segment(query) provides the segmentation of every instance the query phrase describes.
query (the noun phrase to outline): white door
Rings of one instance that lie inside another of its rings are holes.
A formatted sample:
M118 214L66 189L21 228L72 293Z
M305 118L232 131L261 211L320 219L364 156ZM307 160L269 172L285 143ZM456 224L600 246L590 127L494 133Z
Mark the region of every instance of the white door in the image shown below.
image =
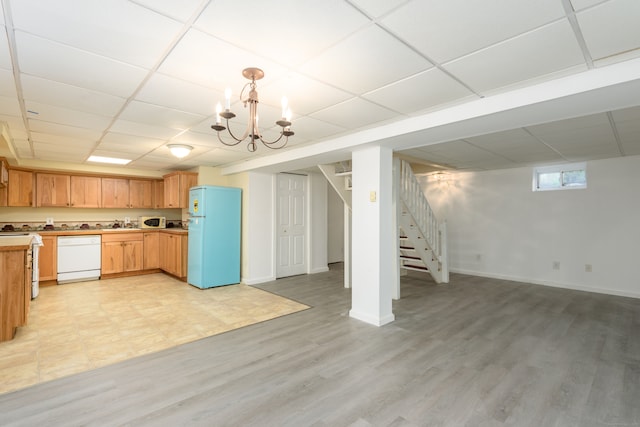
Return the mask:
M307 177L302 175L284 174L277 174L277 260L276 277L279 278L306 273L306 185Z

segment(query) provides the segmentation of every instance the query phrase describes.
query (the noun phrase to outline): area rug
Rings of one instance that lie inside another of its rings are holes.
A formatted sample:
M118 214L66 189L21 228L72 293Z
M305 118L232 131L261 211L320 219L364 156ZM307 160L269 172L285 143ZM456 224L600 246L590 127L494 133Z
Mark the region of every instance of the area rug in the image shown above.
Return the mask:
M307 305L243 284L219 287L201 290L163 274L139 276L68 284L41 288L39 297L31 302L28 325L19 328L13 340L0 343L0 393L6 393L38 383L73 374L175 346L307 309Z

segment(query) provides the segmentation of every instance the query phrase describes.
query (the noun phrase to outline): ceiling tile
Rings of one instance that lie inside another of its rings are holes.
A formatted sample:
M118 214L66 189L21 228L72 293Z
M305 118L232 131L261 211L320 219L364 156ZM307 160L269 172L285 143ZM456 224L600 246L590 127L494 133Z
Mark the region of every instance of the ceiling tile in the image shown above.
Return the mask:
M12 64L7 37L7 34L4 26L0 26L1 29L0 34L0 68L8 70L12 70ZM0 22L4 23L4 19ZM2 9L0 8L0 14Z
M303 72L321 81L328 82L348 92L359 94L365 93L420 72L431 67L431 63L388 34L377 26L370 26L329 49L308 62L301 68ZM381 66L382 60L386 66Z
M344 132L346 128L338 126L335 123L318 120L312 117L306 116L295 121L292 125L291 129L295 132L294 136L289 139L293 142L298 141L318 141Z
M56 144L63 145L67 148L80 147L91 148L95 146L95 141L90 139L80 138L73 138L66 136L68 135L51 134L39 132L31 132L31 137L33 141L50 144Z
M141 137L139 136L122 134L113 132L108 132L102 139L97 149L117 151L128 153L133 153L144 154L150 152L166 143L166 141L158 139Z
M101 115L115 115L124 105L125 100L124 98L90 90L29 75L24 74L20 77L25 100L44 104L55 105L77 111L81 111Z
M476 91L483 92L546 75L573 67L584 65L584 59L569 23L563 20L546 26L467 56L444 65L447 70L460 79Z
M170 139L182 131L180 130L173 129L163 126L157 126L136 122L119 119L114 122L114 124L110 127L110 131L117 133L134 135L139 136L164 140Z
M433 60L442 63L462 56L534 29L565 15L560 1L554 0L496 0L488 2L461 0L450 0L446 1L411 1L380 21L383 25Z
M255 154L246 151L234 151L220 148L216 148L196 157L198 158L196 159L203 162L209 166L217 166L222 164L244 160L255 156Z
M318 112L311 115L311 117L346 128L355 129L390 119L394 116L394 112L359 98L352 98L352 99Z
M71 138L76 138L93 142L98 141L102 134L102 132L91 129L71 126L55 123L29 119L29 127L32 132L40 132L46 134L67 136Z
M570 0L571 3L574 10L577 11L587 8L607 0Z
M634 0L616 0L604 3L576 14L581 30L590 53L594 60L633 50L640 49L640 1Z
M58 0L54 2L44 2L37 0L21 0L11 2L14 25L16 29L86 51L149 69L157 63L167 48L182 28L182 24L125 0L111 0L107 2L100 0Z
M278 106L282 96L286 96L293 113L297 115L306 115L325 108L329 106L346 100L352 97L349 93L317 81L298 73L290 72L265 87L258 86L261 103L263 99L272 104Z
M241 89L248 81L242 75L242 70L248 67L260 67L265 73L265 78L259 82L262 86L286 73L286 69L272 61L258 55L237 48L223 41L197 30L192 29L184 36L158 69L159 72L196 84L223 92L226 87L232 88L234 100L239 94Z
M277 58L280 63L289 66L298 65L324 50L368 23L369 20L343 0L279 0L276 7L273 3L260 0L244 0L240 9L235 0L219 0L209 5L195 24L196 27L234 45L263 56Z
M369 16L378 18L388 13L394 9L408 2L408 0L352 0L351 2L357 7Z
M33 75L83 88L118 96L128 98L140 84L146 75L145 70L103 57L56 43L22 32L16 32L16 44L20 50L19 61L22 73Z
M411 77L389 85L375 91L364 94L363 97L392 110L406 114L410 114L459 99L475 95L466 88L442 71L436 68L431 69Z
M541 146L547 148L536 138L529 133L522 129L515 129L506 131L468 138L465 140L475 145L494 152L507 149L521 149L534 146Z
M25 106L30 116L33 121L43 121L53 123L102 131L107 128L111 121L110 117L98 115L80 111L49 105L27 100L25 100Z
M144 123L145 124L182 130L187 129L203 120L204 116L194 114L136 101L132 101L124 110L120 116L121 119L128 121Z
M131 2L142 6L161 14L172 18L184 23L191 18L191 17L200 7L202 0L181 0L177 2L174 0L130 0Z
M156 73L148 80L136 96L136 100L151 104L159 105L174 109L206 116L215 113L215 106L217 102L224 99L224 93L216 91L166 75Z
M22 114L19 103L15 97L0 96L0 115L7 115L11 116L20 117Z

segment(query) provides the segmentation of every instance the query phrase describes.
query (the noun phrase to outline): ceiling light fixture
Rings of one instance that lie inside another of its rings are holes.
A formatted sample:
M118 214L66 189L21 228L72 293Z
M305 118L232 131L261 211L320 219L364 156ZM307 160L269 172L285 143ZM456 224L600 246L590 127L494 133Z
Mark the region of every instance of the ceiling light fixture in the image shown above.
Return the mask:
M284 147L288 141L288 137L295 134L291 129L291 111L288 107L288 102L286 97L282 97L282 118L275 123L282 128L279 138L273 141L268 141L263 138L258 126L258 112L257 114L258 94L256 88L256 80L260 80L264 77L264 73L260 68L251 67L243 70L243 76L252 81L244 86L240 94L240 101L243 102L245 109L249 103L249 121L245 133L239 138L234 135L229 127L229 119L235 118L235 114L230 111L231 89L227 88L225 91L225 110L222 112L222 106L218 103L216 109L216 124L210 127L217 131L218 138L220 142L228 146L234 146L245 140L248 136L249 142L246 149L251 152L255 152L257 148L256 140L260 140L266 147L273 149L279 149ZM227 129L229 134L235 142L225 142L219 133ZM242 99L247 87L249 87L249 92L246 98ZM226 126L221 125L221 119L225 119ZM283 144L276 144L284 138Z
M181 159L189 154L193 148L192 146L180 144L168 144L167 146L170 150L172 154L176 157Z
M110 157L99 156L91 155L87 160L87 161L100 163L103 163L125 165L131 162L131 160L129 159L116 158Z

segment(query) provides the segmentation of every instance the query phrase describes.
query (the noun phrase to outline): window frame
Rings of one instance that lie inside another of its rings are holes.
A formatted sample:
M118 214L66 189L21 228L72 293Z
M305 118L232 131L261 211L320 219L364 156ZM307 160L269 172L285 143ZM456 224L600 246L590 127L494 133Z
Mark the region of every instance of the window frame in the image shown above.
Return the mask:
M587 173L587 167L586 162L578 162L580 163L575 163L547 166L535 167L533 168L532 187L532 191L536 192L543 191L571 190L580 189L586 189L588 180ZM561 184L559 187L539 188L539 178L540 174L548 174L550 173L560 173L561 180ZM584 184L572 185L563 185L562 175L567 172L580 171L584 171L585 181L584 179Z

